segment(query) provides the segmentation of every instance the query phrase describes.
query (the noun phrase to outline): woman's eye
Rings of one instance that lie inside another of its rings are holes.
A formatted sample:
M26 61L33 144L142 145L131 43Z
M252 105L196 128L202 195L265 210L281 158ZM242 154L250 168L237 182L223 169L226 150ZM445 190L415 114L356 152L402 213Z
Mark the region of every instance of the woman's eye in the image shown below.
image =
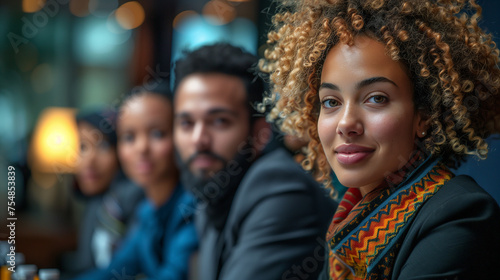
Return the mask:
M332 108L336 107L340 105L338 101L334 99L329 99L322 101L322 103L323 107L328 108Z
M84 152L88 150L88 148L86 144L81 143L80 146L80 152Z
M128 133L121 135L120 140L122 142L133 142L134 138L134 136L132 134Z
M380 95L376 95L371 97L367 100L371 103L374 103L379 104L387 102L388 98L384 96Z
M159 130L152 130L150 133L150 135L154 138L159 139L163 138L165 134L164 135L163 131Z

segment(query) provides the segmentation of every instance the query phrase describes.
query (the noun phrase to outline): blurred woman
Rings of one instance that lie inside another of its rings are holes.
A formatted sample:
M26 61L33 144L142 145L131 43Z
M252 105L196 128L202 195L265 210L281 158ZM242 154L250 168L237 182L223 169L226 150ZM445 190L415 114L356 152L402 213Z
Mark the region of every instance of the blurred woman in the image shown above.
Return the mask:
M76 188L77 196L85 202L85 210L79 230L78 249L76 253L65 262L65 272L73 275L90 269L101 268L108 266L112 256L134 219L135 208L143 197L143 191L127 180L121 172L118 160L116 147L117 141L115 128L116 112L104 109L93 109L80 112L76 117L80 146L77 164L76 179Z
M342 185L349 187L334 217L327 235L328 247L328 265L321 279L497 279L500 260L500 209L494 200L469 176L456 176L447 168L459 164L468 153L485 159L488 149L485 138L492 133L500 131L500 86L499 51L489 35L482 31L476 24L482 9L473 1L455 0L441 1L419 0L370 0L306 1L283 1L283 12L274 17L275 29L269 33L269 47L261 68L272 73L273 93L264 103L273 102L274 108L270 118L278 121L283 130L310 137L308 153L303 165L307 169L318 167L319 180L327 183L331 167Z
M179 173L175 163L172 133L173 110L170 93L163 89L154 91L135 91L124 100L119 111L117 126L119 159L126 174L135 182L143 188L146 198L138 210L138 221L137 226L129 235L106 269L85 275L81 278L88 279L110 279L120 274L131 278L141 274L152 279L187 279L188 265L192 254L197 248L198 243L194 226L192 220L195 208L194 198L184 191L183 187L179 184Z

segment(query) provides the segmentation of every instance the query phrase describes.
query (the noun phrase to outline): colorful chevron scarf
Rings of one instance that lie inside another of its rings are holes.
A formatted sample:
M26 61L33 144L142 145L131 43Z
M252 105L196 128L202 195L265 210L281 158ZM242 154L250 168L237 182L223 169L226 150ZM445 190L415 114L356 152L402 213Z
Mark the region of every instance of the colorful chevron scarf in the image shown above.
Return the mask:
M386 187L376 192L361 197L358 189L348 189L335 215L327 235L327 239L330 247L329 256L329 273L330 279L386 279L390 276L393 264L406 231L407 227L415 216L422 205L438 191L438 189L454 176L447 168L436 160L428 159L413 172L409 172L403 181L396 187Z

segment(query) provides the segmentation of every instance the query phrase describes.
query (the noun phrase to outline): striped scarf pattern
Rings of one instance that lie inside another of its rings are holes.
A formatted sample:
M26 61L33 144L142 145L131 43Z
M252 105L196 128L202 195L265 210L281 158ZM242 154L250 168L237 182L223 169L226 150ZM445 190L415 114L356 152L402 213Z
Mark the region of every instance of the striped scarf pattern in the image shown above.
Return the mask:
M390 276L395 258L404 236L405 230L422 205L438 191L454 175L443 165L435 162L424 170L418 178L411 180L406 184L402 184L397 188L384 188L370 197L369 194L362 198L358 189L349 189L340 204L327 234L330 249L329 254L329 273L330 279L385 279Z

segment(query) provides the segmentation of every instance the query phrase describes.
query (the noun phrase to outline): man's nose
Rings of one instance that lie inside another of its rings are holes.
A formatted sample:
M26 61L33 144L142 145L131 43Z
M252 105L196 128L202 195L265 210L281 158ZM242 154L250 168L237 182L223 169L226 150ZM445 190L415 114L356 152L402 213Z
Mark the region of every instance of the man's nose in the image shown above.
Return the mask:
M208 127L204 123L200 122L195 125L195 127L193 132L192 139L193 142L196 146L197 151L201 151L209 149L211 144L211 136Z

